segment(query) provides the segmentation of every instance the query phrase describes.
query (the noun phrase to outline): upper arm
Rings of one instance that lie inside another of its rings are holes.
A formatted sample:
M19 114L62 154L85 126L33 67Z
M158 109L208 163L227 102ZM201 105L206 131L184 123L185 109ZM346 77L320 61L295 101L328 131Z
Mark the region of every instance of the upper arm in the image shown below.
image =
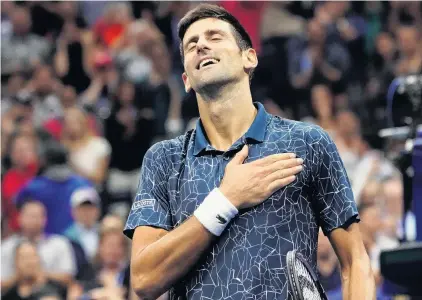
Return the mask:
M172 230L172 223L169 199L168 190L168 175L169 167L165 160L165 153L162 146L158 143L150 148L146 153L143 160L139 182L137 193L133 202L132 207L127 220L124 232L129 238L132 238L136 229L140 226L148 226L168 230Z
M311 131L312 139L309 143L314 152L311 163L313 186L313 198L319 223L325 235L337 228L344 227L354 222L358 222L359 220L357 208L348 176L337 149L333 141L325 131L318 129Z
M358 261L363 262L368 265L370 265L369 258L363 243L358 223L354 223L346 228L338 228L330 232L328 236L340 262L342 269L349 269L352 263Z

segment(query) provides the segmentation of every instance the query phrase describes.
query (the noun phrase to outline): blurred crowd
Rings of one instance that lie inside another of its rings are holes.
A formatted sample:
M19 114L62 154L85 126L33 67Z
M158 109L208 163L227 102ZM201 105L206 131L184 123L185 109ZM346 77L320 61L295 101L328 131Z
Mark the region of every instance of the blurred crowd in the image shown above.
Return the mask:
M143 155L154 142L178 136L194 126L198 111L194 93L185 93L181 77L183 66L180 57L176 23L198 2L20 1L1 1L1 177L2 203L1 283L2 299L134 299L130 289L129 256L130 242L121 233L136 191ZM336 143L350 178L360 213L362 234L381 292L384 281L380 273L379 256L381 250L396 247L403 238L402 220L404 212L402 176L391 158L401 146L378 138L377 131L388 126L386 97L388 88L394 77L422 73L422 2L330 2L299 1L293 2L223 1L218 3L237 17L249 33L259 56L259 64L251 84L254 100L262 103L270 113L284 117L314 123L328 131ZM319 234L318 267L325 288L333 299L341 299L340 290L339 264L326 236Z

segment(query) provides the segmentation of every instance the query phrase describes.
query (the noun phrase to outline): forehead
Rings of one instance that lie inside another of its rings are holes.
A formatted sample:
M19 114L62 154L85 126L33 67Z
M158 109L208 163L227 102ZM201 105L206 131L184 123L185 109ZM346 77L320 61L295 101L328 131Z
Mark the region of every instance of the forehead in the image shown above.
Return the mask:
M409 38L412 37L412 38L418 34L418 32L416 28L414 27L404 27L400 28L398 33L400 37L405 37Z
M211 30L218 30L227 33L228 35L232 35L232 27L228 22L214 18L207 18L196 21L189 26L184 36L183 41L185 41L191 37L197 35L201 35Z

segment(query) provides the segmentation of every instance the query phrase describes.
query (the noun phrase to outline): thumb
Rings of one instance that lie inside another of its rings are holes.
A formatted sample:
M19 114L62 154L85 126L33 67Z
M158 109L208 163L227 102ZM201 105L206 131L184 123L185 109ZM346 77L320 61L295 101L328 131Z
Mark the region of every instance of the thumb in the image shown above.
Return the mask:
M243 164L244 160L247 158L248 154L248 146L245 144L241 150L234 156L230 163L236 165Z

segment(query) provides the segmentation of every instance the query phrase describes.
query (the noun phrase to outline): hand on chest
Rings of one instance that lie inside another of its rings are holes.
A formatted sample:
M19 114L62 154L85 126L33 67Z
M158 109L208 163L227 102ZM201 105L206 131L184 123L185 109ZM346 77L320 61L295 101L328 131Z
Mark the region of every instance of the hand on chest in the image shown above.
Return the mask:
M225 168L235 153L224 153L222 154L210 154L197 157L187 162L178 176L173 177L171 184L176 186L176 191L172 196L170 203L172 204L173 220L176 226L191 216L197 207L202 203L205 198L215 187L219 187L225 172ZM307 206L309 187L309 170L305 162L303 171L297 175L296 180L292 183L285 187L280 189L261 204L251 208L239 211L239 215L234 221L237 223L248 223L253 222L249 226L271 226L277 223L285 222L291 218L291 214L295 214L302 209L306 211L309 210L303 206ZM248 163L275 153L294 152L289 149L282 151L276 147L267 147L263 149L253 145L250 149L248 157L244 163ZM296 153L298 157L305 158L306 153Z

